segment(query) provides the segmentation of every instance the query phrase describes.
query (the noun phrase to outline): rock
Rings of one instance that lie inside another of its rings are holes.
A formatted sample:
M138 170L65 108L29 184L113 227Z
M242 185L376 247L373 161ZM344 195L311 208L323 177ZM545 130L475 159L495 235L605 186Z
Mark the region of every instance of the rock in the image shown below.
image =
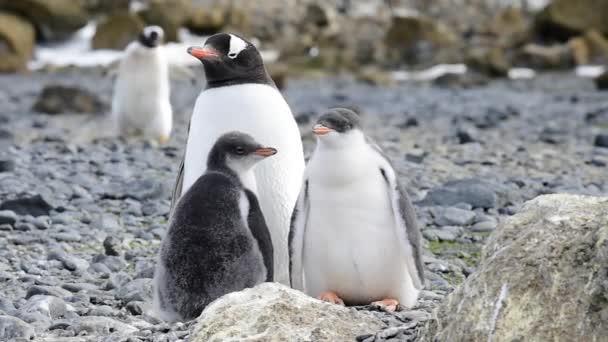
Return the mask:
M117 299L121 300L126 303L133 301L150 301L152 298L153 289L152 291L152 279L148 278L140 278L129 282L119 288L116 294Z
M549 46L545 46L533 43L530 43L523 46L520 51L518 57L519 63L533 68L542 69L564 69L571 68L574 64L574 54L572 48L569 44L556 44Z
M125 306L128 312L132 314L133 315L142 315L144 311L143 306L144 308L144 302L138 301L131 301Z
M184 26L197 35L211 35L221 31L226 23L226 14L224 9L219 6L209 8L197 6L191 9L190 14Z
M21 222L14 225L14 230L19 231L24 231L22 232L30 231L34 230L36 228L32 223L26 222Z
M608 198L568 195L544 195L526 203L521 212L506 220L491 234L482 253L482 259L478 269L437 308L424 336L426 341L511 341L520 340L543 341L599 341L608 335L608 296L606 290L608 277Z
M568 44L572 50L574 59L577 65L602 64L606 63L608 60L608 39L595 29L586 31L584 35L576 37L568 41Z
M39 315L50 320L54 320L62 317L66 314L67 308L66 303L59 298L53 296L43 295L36 295L29 298L25 304L19 308L19 312L18 317L29 323L35 322L27 319L28 317L35 318Z
M487 26L484 31L488 34L496 38L493 43L500 46L507 47L514 47L528 40L531 34L531 24L525 14L518 7L510 6L498 12L487 24Z
M26 215L39 216L48 215L50 211L53 207L40 195L36 194L37 195L24 195L15 199L3 201L0 205L0 210L10 210L20 215Z
M608 148L608 134L599 134L595 137L594 144L597 147Z
M13 12L25 18L36 26L36 31L40 38L44 40L59 40L64 39L87 24L89 18L83 1L63 0L21 0L17 1L11 0L0 0L0 9L5 9Z
M358 335L374 333L385 326L380 320L369 313L359 312L352 308L347 308L322 302L307 296L300 292L277 283L263 283L253 288L225 295L212 303L203 311L190 335L189 341L193 342L234 340L265 341L301 340L306 341L354 341Z
M542 11L538 14L535 20L536 31L542 36L548 38L552 38L564 40L573 36L584 32L590 29L596 29L604 34L608 34L608 24L605 19L608 15L608 1L604 0L580 0L576 1L566 0L554 0Z
M374 66L369 66L367 67L359 68L357 75L357 79L365 83L376 86L380 86L387 87L395 84L395 80L390 73L385 71L378 67Z
M442 226L448 226L452 225L461 226L467 226L474 222L476 216L475 212L469 210L465 210L454 207L448 207L441 211L440 215L435 221L437 225Z
M25 297L27 299L34 296L40 295L57 297L61 298L65 298L71 296L70 292L62 288L54 286L40 285L34 285L29 288Z
M112 256L119 256L120 254L120 247L119 249L120 242L118 239L112 236L108 236L103 242L103 246L105 251L105 255Z
M450 226L446 226L439 229L427 229L423 231L423 235L427 240L432 241L454 241L462 234L462 230L460 227Z
M405 62L410 63L415 63L426 60L433 59L440 49L445 49L454 45L457 41L456 37L453 32L442 24L428 17L421 15L415 15L408 13L397 13L393 17L389 28L385 37L385 42L387 50L387 59L392 62L401 63Z
M456 132L456 138L459 144L467 144L477 142L477 140L472 136L476 135L469 130L463 128L459 128Z
M31 24L20 17L12 14L0 11L0 72L13 72L26 70L28 61L32 58L35 44L35 32L34 28Z
M463 179L448 182L440 187L430 190L423 201L424 204L442 206L453 206L459 203L468 203L475 208L492 208L496 207L498 199L496 191L497 185L489 181L474 179Z
M73 271L81 271L85 270L89 267L89 263L85 260L81 258L71 255L67 254L64 250L56 246L49 249L48 258L50 260L57 260L61 262L64 267L68 270Z
M127 13L117 13L112 15L99 24L92 40L92 49L107 49L122 50L131 42L136 39L143 29L145 25L143 21L136 15Z
M178 31L180 27L187 23L188 19L194 14L189 2L185 0L151 0L148 4L147 8L138 13L147 25L157 25L163 28L166 41L178 41Z
M99 99L97 95L92 93L85 89L77 87L58 85L46 85L43 89L37 100L33 107L33 111L50 114L77 113L102 113L106 107L104 103Z
M608 90L608 71L606 71L595 79L595 83L598 90Z
M0 315L0 341L10 341L18 339L33 340L36 336L34 327L28 324L22 320L18 318L4 315Z
M118 333L123 335L127 335L135 332L138 330L134 326L127 324L121 322L108 317L98 316L82 316L75 320L75 321L71 328L76 334L80 334L83 332L94 335L106 335L110 333Z
M489 232L495 230L497 226L497 222L495 221L484 221L476 223L471 227L471 231L476 232Z
M14 161L12 160L0 160L0 173L5 172L11 172L15 170L16 165Z
M491 48L472 48L469 52L469 54L466 59L466 64L473 69L486 75L493 77L506 77L511 67L510 63L507 59L503 48L499 46L496 46Z
M14 225L18 218L16 213L10 210L0 210L0 224L5 224Z

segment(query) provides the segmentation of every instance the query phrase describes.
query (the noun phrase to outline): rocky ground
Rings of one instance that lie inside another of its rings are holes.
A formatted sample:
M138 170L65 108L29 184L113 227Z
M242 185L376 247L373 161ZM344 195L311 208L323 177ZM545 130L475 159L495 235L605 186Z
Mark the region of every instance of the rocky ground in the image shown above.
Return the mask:
M0 340L10 340L10 336L23 336L40 341L174 341L187 339L190 324L167 325L148 314L154 260L166 228L171 191L186 136L186 124L194 99L205 82L202 77L173 81L172 100L177 117L172 141L162 146L136 139L125 140L108 137L105 112L111 98L112 78L98 70L68 69L54 74L0 75L0 318ZM406 83L388 87L376 87L354 81L349 77L291 80L284 92L300 124L307 154L315 144L309 130L317 114L331 106L348 106L361 112L367 133L378 141L391 157L415 202L425 241L426 288L416 308L391 314L374 312L387 326L380 331L358 337L360 341L414 341L423 322L429 319L431 310L475 269L484 240L502 218L517 212L522 202L542 194L561 192L597 195L608 195L608 147L607 137L600 135L608 130L608 97L596 91L592 81L574 78L571 74L546 74L535 79L523 81L496 80L483 87L464 89L460 79L432 83ZM54 83L87 89L103 103L101 114L41 114L31 110L43 88Z

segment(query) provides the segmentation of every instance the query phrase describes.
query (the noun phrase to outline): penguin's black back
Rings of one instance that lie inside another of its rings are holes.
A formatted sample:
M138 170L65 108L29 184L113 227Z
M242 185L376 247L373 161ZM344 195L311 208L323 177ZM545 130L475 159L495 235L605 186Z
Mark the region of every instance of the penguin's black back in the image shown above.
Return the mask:
M272 269L264 266L269 264L265 259L269 258L272 266L272 247L269 233L254 194L244 188L236 175L215 171L208 171L196 181L192 187L180 198L171 221L170 226L161 248L160 262L164 275L157 285L162 309L168 309L176 312L184 319L191 319L197 317L208 303L227 293L241 290L272 278ZM244 191L249 204L248 216L243 219L239 202Z

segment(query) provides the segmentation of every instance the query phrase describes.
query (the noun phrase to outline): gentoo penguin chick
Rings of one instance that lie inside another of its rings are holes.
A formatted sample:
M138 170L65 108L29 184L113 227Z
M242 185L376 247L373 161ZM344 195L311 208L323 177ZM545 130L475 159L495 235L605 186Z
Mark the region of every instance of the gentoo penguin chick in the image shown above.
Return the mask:
M168 140L172 126L172 108L170 102L170 91L168 69L168 64L161 45L164 34L162 28L155 26L149 26L142 31L137 41L131 42L127 47L120 63L117 78L115 82L112 106L112 116L115 128L119 134L124 136L139 135L164 142Z
M250 136L242 133L232 132L219 138L209 153L206 171L185 193L176 205L167 234L163 240L155 275L155 306L162 319L167 321L188 320L197 317L210 302L225 294L243 289L273 279L273 248L269 232L255 194L242 185L241 179L257 162L276 153L275 148L263 147Z
M306 167L302 189L292 219L292 226L289 237L291 276L292 286L312 296L335 303L357 305L373 304L388 310L395 310L399 304L408 307L413 307L424 282L421 255L421 241L415 213L409 197L400 185L395 171L378 146L367 139L361 129L359 117L348 109L336 108L321 116L312 130L317 137L317 146Z
M185 193L205 170L207 154L218 137L227 132L236 130L249 134L257 141L265 145L276 147L282 153L257 166L243 177L244 184L257 195L272 237L275 254L275 281L289 284L287 238L289 231L290 217L300 189L304 167L303 149L299 130L288 105L265 69L260 53L253 45L237 35L222 33L209 37L203 47L190 47L187 52L201 61L207 78L207 86L200 94L196 102L191 119L185 155L179 172L173 197L173 204L180 197L181 193Z

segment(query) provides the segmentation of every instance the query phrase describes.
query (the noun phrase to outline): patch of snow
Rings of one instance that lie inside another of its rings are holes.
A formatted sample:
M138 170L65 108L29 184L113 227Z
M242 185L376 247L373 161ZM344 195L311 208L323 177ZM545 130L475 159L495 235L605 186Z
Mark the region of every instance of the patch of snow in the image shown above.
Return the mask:
M439 64L424 70L418 71L401 71L393 72L393 78L397 81L430 81L447 74L464 74L468 71L466 65L462 64Z
M508 73L508 77L511 79L531 79L535 77L536 76L536 72L532 69L526 68L511 68Z
M591 78L595 78L601 75L606 71L606 67L605 66L595 65L586 65L584 66L580 66L576 67L575 72L575 73L578 77Z

